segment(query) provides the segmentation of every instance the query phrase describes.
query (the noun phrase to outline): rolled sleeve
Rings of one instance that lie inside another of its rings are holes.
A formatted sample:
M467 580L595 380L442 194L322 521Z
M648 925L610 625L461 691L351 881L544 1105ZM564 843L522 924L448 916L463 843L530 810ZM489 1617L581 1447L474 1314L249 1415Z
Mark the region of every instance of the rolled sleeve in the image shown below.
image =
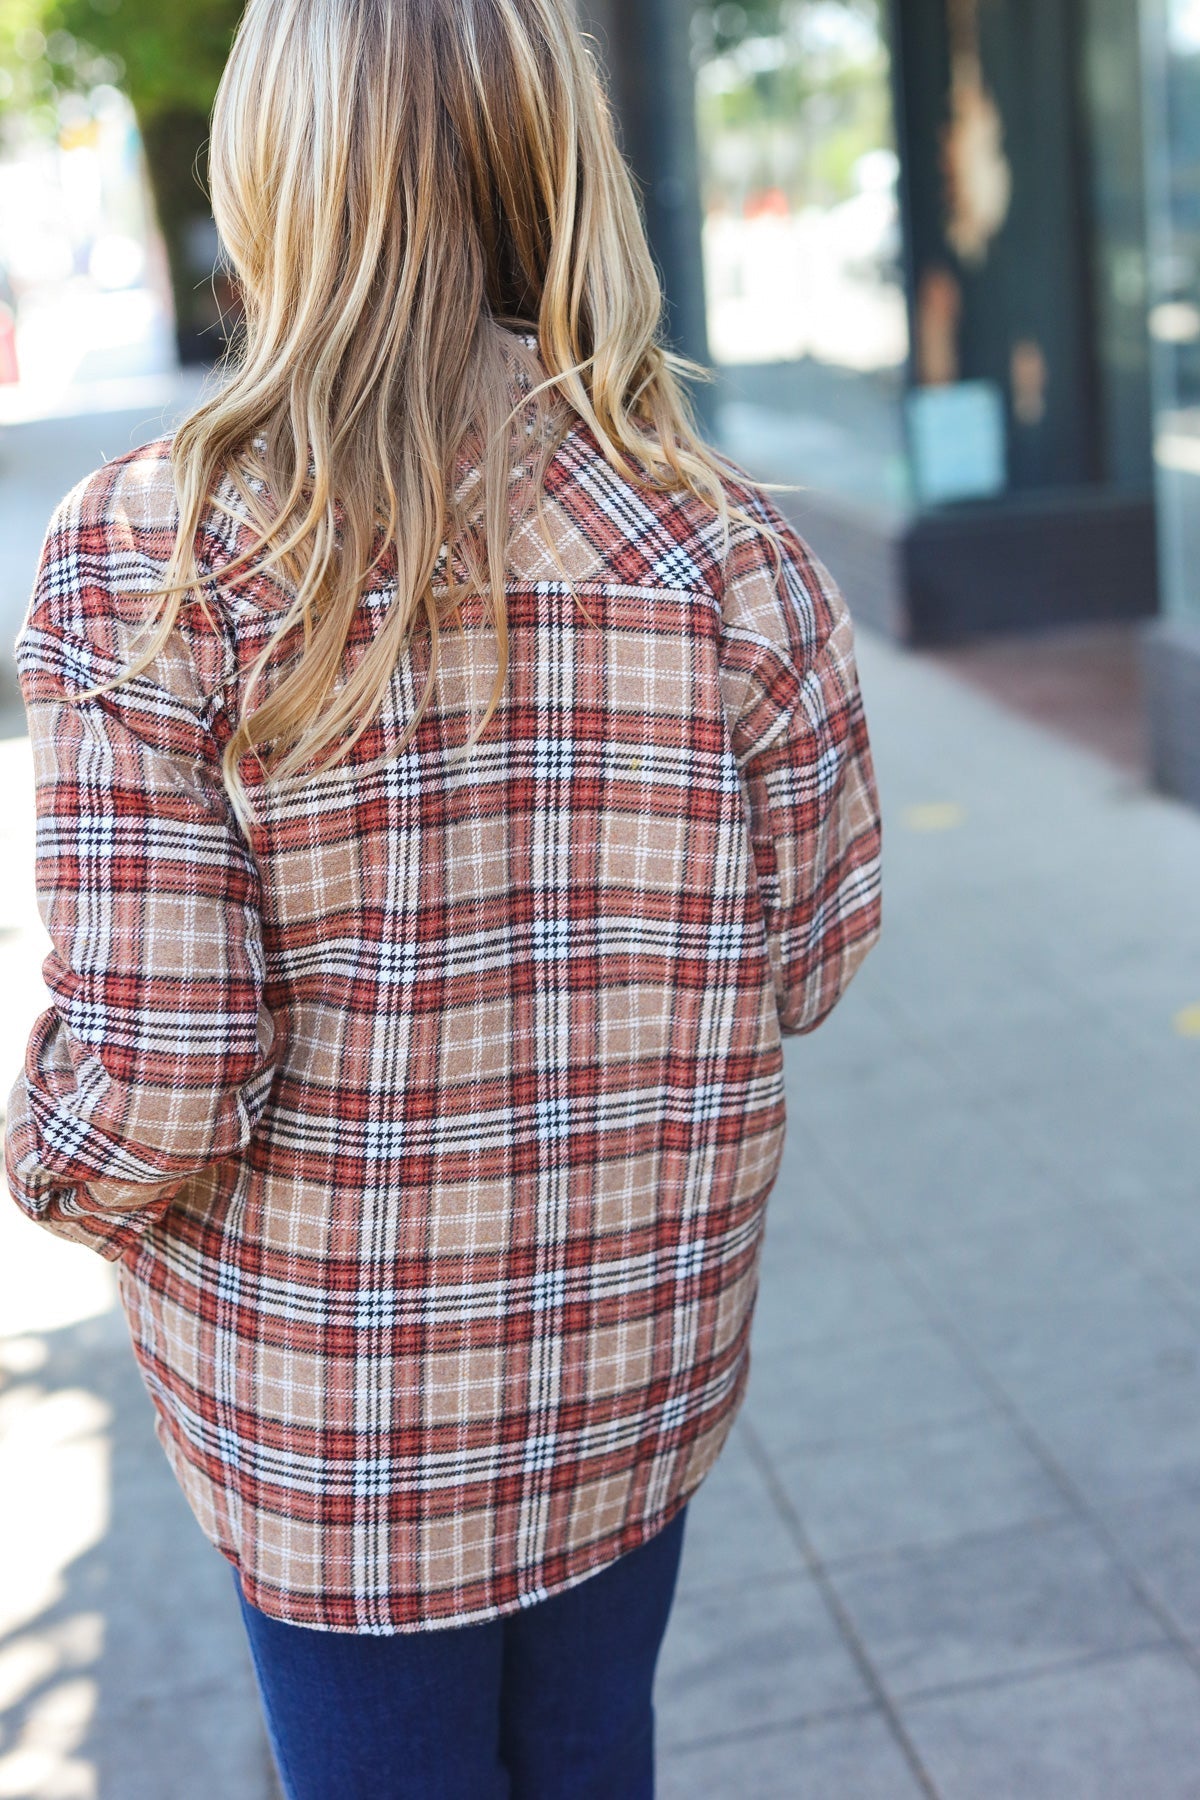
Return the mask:
M851 617L838 587L776 512L769 510L785 541L780 571L770 571L769 548L746 550L731 601L730 666L736 668L739 705L732 732L743 785L781 1034L809 1033L828 1016L881 932L881 819L872 755L858 677Z
M274 1024L263 999L264 967L257 868L223 791L219 747L178 646L166 662L93 699L77 696L121 667L112 645L64 628L60 617L67 576L80 568L76 532L60 522L47 541L34 600L18 644L18 666L34 756L37 822L36 863L39 908L53 947L42 967L51 1003L35 1023L9 1105L5 1155L9 1189L20 1208L46 1228L115 1260L135 1245L191 1176L245 1148L265 1106L274 1073Z

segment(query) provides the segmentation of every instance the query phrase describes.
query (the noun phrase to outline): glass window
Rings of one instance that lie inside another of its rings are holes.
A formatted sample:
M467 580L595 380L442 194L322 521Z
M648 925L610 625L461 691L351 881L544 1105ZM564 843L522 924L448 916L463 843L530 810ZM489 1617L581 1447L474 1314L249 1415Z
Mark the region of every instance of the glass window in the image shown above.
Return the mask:
M710 351L722 377L718 406L719 430L730 453L764 475L845 491L876 502L905 504L909 494L902 414L908 335L889 58L882 0L763 0L697 10L695 59L704 220L703 231Z
M1158 472L1165 603L1169 611L1200 621L1200 0L1158 0L1148 16L1148 76L1151 86L1147 116L1150 138L1151 286L1150 327L1156 408L1155 451Z

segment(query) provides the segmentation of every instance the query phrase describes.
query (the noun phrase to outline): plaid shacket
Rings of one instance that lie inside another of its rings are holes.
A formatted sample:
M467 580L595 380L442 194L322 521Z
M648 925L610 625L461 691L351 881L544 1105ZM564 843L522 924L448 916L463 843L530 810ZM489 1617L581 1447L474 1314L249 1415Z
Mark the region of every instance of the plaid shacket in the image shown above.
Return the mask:
M398 663L386 705L346 765L272 788L247 775L257 820L245 834L233 819L219 768L251 667L288 597L267 575L219 575L251 530L231 483L199 541L209 611L190 601L169 646L143 674L92 701L74 697L129 662L137 623L170 555L178 514L165 439L109 464L67 496L51 524L17 656L36 762L39 896L53 948L44 967L50 997L10 1100L6 1171L17 1204L49 1230L112 1259L161 1443L204 1532L239 1569L247 1599L269 1614L305 1626L376 1634L489 1620L569 1587L643 1542L679 1509L717 1459L744 1393L764 1215L785 1138L782 1035L811 1030L836 1002L879 931L879 817L848 616L838 590L760 489L729 477L729 497L775 523L786 541L781 579L764 539L737 525L723 565L716 518L692 497L643 493L615 474L581 421L554 455L546 509L579 606L531 523L515 537L507 596L511 662L502 704L469 756L458 755L496 674L495 641L478 598L464 608L466 635L444 630L438 693L404 754L388 759L425 686L427 635ZM365 591L348 658L360 653L394 597L385 560Z

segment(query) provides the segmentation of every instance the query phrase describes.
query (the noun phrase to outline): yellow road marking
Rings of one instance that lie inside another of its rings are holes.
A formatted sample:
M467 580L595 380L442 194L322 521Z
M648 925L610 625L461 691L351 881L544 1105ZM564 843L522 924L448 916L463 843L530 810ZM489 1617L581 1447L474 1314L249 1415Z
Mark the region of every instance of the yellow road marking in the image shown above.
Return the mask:
M966 807L954 802L933 802L909 806L903 810L902 819L907 828L920 832L936 832L957 829L965 823L967 816Z

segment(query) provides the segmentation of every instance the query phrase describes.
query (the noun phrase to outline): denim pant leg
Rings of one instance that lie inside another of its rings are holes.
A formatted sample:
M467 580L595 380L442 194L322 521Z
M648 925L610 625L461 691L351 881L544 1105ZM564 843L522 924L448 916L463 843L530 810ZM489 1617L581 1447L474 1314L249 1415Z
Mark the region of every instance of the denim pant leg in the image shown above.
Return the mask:
M252 1654L263 1712L286 1800L651 1800L653 1793L653 1678L675 1590L686 1508L665 1529L600 1572L528 1609L485 1624L379 1636L315 1630L272 1619L247 1603L234 1576Z
M502 1622L379 1636L312 1629L273 1619L246 1603L234 1574L255 1668L264 1717L286 1800L510 1800L509 1780L499 1758L499 1722L503 1643Z
M632 1552L569 1589L502 1621L505 1633L501 1731L502 1756L512 1776L512 1800L651 1800L654 1792L654 1673L675 1593L687 1507L682 1508L666 1526Z

